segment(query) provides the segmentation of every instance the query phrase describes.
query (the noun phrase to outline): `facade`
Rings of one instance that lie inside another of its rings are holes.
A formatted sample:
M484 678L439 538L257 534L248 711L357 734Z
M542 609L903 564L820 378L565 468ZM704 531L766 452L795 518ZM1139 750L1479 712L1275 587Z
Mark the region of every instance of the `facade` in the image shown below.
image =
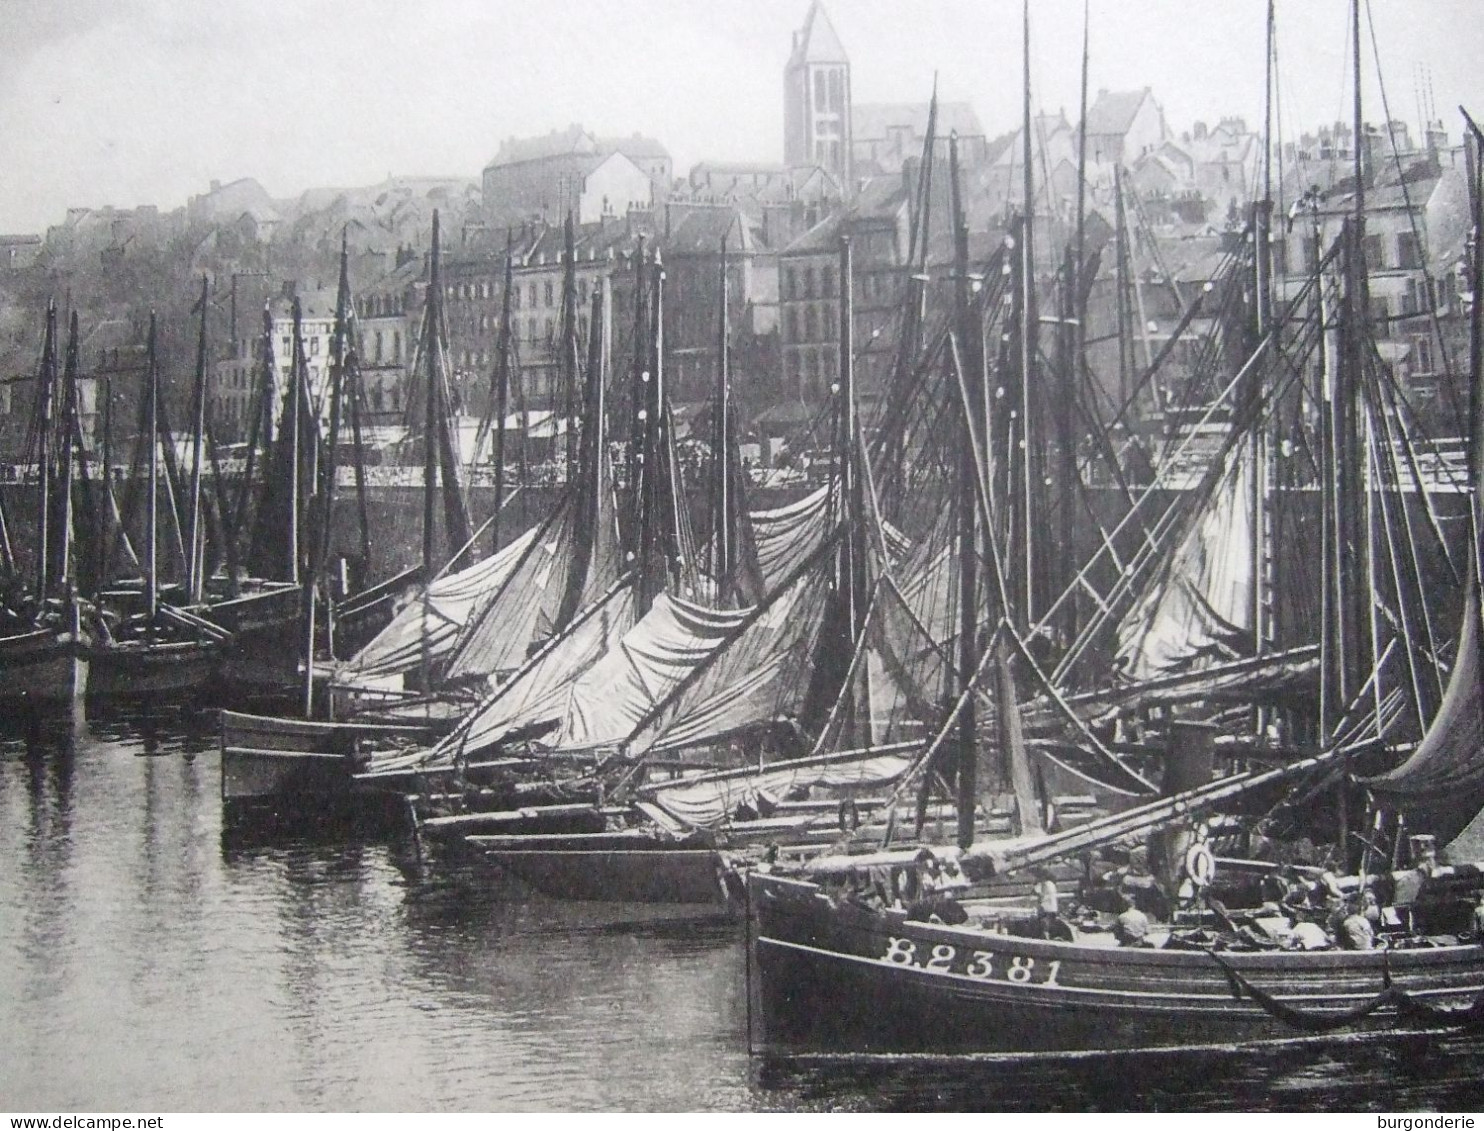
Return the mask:
M896 344L893 330L903 291L910 200L900 177L868 183L851 209L828 217L779 253L780 340L783 368L783 391L789 397L818 404L827 398L839 372L840 240L847 236L851 241L854 296L855 373L858 396L867 403L882 393L894 361Z
M898 173L909 161L920 160L923 154L930 111L930 103L858 103L851 108L851 145L853 169L857 176ZM973 108L968 102L939 102L935 131L934 160L947 161L950 136L957 135L961 167L967 169L985 165L989 156L989 140Z
M570 210L582 224L593 223L607 216L622 216L635 209L647 209L668 194L673 168L668 152L656 140L635 134L627 138L601 139L574 123L567 129L532 138L507 140L483 174L482 182L485 218L492 227L538 219L559 222Z
M1393 160L1386 160L1369 179L1365 200L1366 250L1372 325L1382 357L1411 391L1418 409L1439 411L1442 426L1456 430L1458 422L1447 419L1444 379L1450 360L1466 357L1467 274L1465 264L1470 226L1465 159L1462 149L1443 149L1400 156L1400 177ZM1291 233L1278 244L1277 258L1286 268L1285 292L1294 294L1303 284L1318 248L1329 248L1354 208L1354 178L1340 182L1309 209L1296 209Z
M1146 87L1141 90L1114 92L1102 89L1088 111L1085 125L1089 164L1110 166L1114 164L1130 165L1141 156L1156 150L1169 135L1163 111L1154 99L1150 88Z
M785 164L793 168L819 165L848 190L852 184L851 92L849 59L821 3L813 0L802 28L794 34L792 51L784 72Z
M39 236L27 234L9 235L0 235L0 272L22 270L33 265L39 258L43 242Z
M227 356L217 361L211 397L212 420L223 438L241 439L249 434L254 391L260 379L262 332L245 333L229 346ZM299 292L301 307L301 332L312 402L326 421L330 410L328 387L331 348L337 293L333 288ZM286 293L271 302L273 357L276 377L272 417L275 429L293 362L293 334L292 297Z

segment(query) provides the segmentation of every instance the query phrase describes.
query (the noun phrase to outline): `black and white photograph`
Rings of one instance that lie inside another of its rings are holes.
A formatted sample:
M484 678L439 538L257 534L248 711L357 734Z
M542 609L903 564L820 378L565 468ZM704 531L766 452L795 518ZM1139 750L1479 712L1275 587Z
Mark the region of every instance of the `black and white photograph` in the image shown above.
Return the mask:
M108 1112L165 1131L184 1113L1048 1112L1455 1113L1484 1109L1484 5L1475 0L271 0L0 0L0 1106L16 1129Z

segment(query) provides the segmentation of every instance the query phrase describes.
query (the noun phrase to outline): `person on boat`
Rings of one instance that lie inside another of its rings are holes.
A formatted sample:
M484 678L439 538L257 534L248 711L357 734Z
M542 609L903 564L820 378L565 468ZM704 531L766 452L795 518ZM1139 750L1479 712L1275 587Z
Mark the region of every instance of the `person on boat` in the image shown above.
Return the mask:
M1114 921L1113 934L1119 945L1125 947L1147 947L1151 945L1148 940L1151 924L1148 916L1134 904L1132 900L1126 900L1127 905Z
M1362 911L1358 901L1350 905L1349 912L1343 919L1336 934L1337 941L1343 950L1368 950L1373 948L1375 944L1374 930L1370 921Z
M1473 932L1476 938L1484 939L1484 888L1476 893L1472 916Z
M1322 927L1309 920L1302 919L1294 923L1289 938L1290 949L1305 950L1326 950L1332 947L1332 940Z

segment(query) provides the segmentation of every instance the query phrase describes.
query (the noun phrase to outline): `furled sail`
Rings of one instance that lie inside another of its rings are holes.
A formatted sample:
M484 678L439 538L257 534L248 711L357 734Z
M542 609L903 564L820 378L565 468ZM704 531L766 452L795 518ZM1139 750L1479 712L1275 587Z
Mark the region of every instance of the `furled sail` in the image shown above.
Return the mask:
M687 825L699 828L716 828L729 820L744 806L756 812L765 811L799 789L816 787L855 788L889 785L911 769L920 748L915 744L841 752L775 763L762 770L733 771L704 775L672 785L649 787L654 804Z
M1141 681L1188 670L1203 663L1233 659L1250 651L1252 566L1254 539L1250 504L1250 469L1245 454L1238 454L1206 509L1201 513L1152 586L1120 625L1116 663L1121 675L1128 681Z
M1476 585L1469 585L1457 655L1440 708L1412 755L1395 769L1364 782L1379 797L1392 803L1406 814L1409 826L1430 832L1444 845L1459 837L1484 807L1484 696L1481 692L1480 631L1480 608Z
M442 660L452 649L459 634L485 603L497 593L530 550L536 535L535 527L486 560L433 581L424 594L401 606L385 629L336 671L335 682L341 686L351 686L368 679L377 679L406 672L426 662Z

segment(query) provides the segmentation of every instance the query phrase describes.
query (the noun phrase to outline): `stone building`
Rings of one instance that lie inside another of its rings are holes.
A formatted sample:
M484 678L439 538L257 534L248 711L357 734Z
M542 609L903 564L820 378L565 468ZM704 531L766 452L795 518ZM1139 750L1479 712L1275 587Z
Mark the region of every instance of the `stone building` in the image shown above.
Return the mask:
M852 183L851 93L849 60L820 0L813 0L802 28L794 34L791 54L784 71L784 163L792 168L820 165L848 190Z
M633 209L648 209L667 196L674 168L667 150L656 140L635 134L625 138L601 139L575 123L564 130L524 139L508 138L483 173L482 183L485 217L492 228L539 218L559 223L570 210L583 225L606 217L623 216Z

